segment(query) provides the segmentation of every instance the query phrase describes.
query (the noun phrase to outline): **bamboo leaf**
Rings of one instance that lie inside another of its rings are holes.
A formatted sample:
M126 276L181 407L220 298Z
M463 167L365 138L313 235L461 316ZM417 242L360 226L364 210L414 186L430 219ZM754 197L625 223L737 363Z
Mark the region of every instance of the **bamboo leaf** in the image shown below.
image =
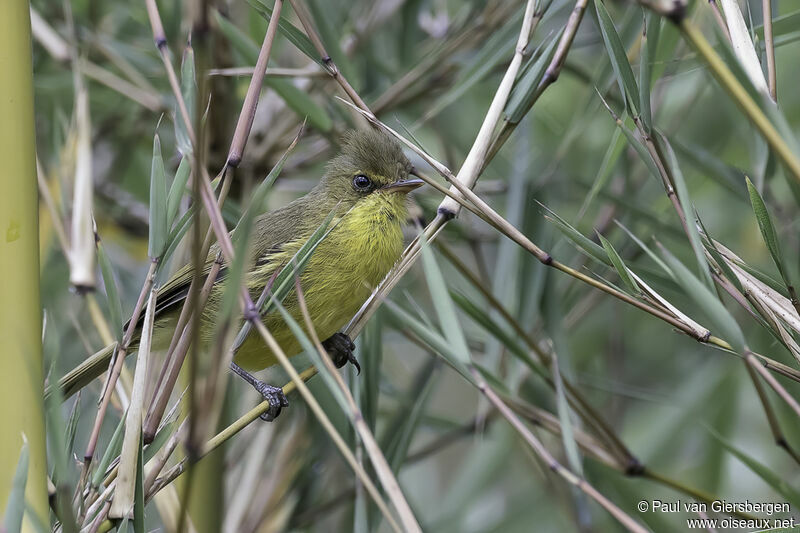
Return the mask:
M321 375L326 386L331 394L337 402L342 412L347 413L351 411L343 392L339 387L336 381L322 360L321 355L316 348L314 344L301 326L274 296L271 299L273 305L281 315L284 321L300 344L302 348L309 357Z
M307 264L316 248L319 244L337 225L338 221L332 225L331 224L337 211L332 210L326 218L287 264L282 269L275 279L272 292L277 301L282 301L292 288L294 284L294 277L300 275ZM269 299L262 308L262 315L271 309L271 299Z
M466 368L463 362L463 355L456 352L454 348L441 334L424 324L409 313L390 300L386 300L384 306L388 315L395 326L402 330L409 330L432 349L436 353L442 357L448 364L462 375L468 382L473 383L474 379Z
M255 65L257 61L259 53L259 46L250 37L217 10L216 9L213 13L214 18L221 32L229 41L235 50L241 54L246 62L251 65Z
M314 46L308 37L300 30L281 16L278 25L278 29L291 43L312 60L325 67ZM260 14L265 19L269 21L272 15L273 10L262 0L247 0L248 4Z
M145 533L144 510L145 506L143 480L144 471L143 454L143 438L140 432L138 451L134 498L133 519L134 533Z
M638 99L639 91L625 50L611 18L606 9L603 0L598 0L594 2L602 35L621 93L632 116L636 116L639 111Z
M622 138L620 128L615 129L595 179L579 211L578 221L582 220L582 216L600 192L605 188L620 157L626 144Z
M150 184L149 219L149 230L148 255L152 258L159 258L165 250L167 235L167 199L166 176L159 137L157 133L154 137Z
M686 218L686 228L691 246L694 252L700 277L709 289L714 290L714 285L709 270L704 251L704 248L695 221L695 210L689 194L687 186L676 157L669 142L666 137L658 133L659 138L663 143L666 149L669 166L671 170L678 198Z
M253 258L250 252L250 243L253 237L253 224L257 216L262 210L267 195L282 169L289 155L293 150L299 137L299 132L298 135L269 173L258 185L251 195L251 200L232 234L235 251L234 261L229 268L224 288L220 316L227 319L219 321L220 327L225 327L225 322L231 315L236 307L247 265L258 258Z
M113 459L118 455L121 450L125 416L123 416L120 420L110 440L100 461L97 465L94 473L91 479L92 486L96 488L100 487L106 472Z
M352 83L356 83L359 79L349 56L343 52L340 42L341 37L336 26L336 17L341 15L342 11L333 3L326 0L309 0L306 5L311 13L313 20L322 40L326 50L346 79ZM359 86L354 86L355 91L359 91Z
M525 115L530 107L539 85L555 53L556 47L562 35L559 31L551 40L545 49L536 58L532 56L521 77L515 84L509 97L504 114L506 120L512 123L518 123Z
M192 47L187 47L184 52L181 67L181 91L183 98L189 117L190 123L194 124L197 89L195 73L195 68L194 53ZM181 114L180 110L176 107L174 114L175 133L178 150L184 156L191 156L192 152L192 143L188 130Z
M787 482L783 473L779 474L770 469L766 466L735 446L715 431L711 430L709 431L721 445L777 492L783 496L794 508L800 508L800 493Z
M189 158L185 156L182 158L170 187L167 199L167 225L168 229L172 229L175 218L178 212L181 200L186 189L186 185L190 174L191 164Z
M421 368L417 377L406 396L407 401L399 406L391 426L392 430L390 438L387 438L388 444L385 454L393 472L398 473L405 461L410 445L423 417L428 400L436 382L435 378L438 360L431 358L428 363Z
M157 433L151 442L144 449L143 461L145 464L152 459L167 441L175 428L175 422L173 419L172 421L165 423Z
M424 270L426 275L426 279L440 323L441 327L448 342L453 348L453 352L464 366L470 364L470 354L468 346L445 281L434 256L422 233L420 233L421 250Z
M383 352L382 346L383 318L380 309L366 324L361 337L362 339L358 346L360 350L360 358L363 359L364 375L363 379L357 381L360 391L358 396L362 413L369 428L374 433L378 416L379 392L379 387L381 380L380 372Z
M519 343L517 339L509 334L497 323L485 309L477 305L458 292L451 291L451 295L454 301L468 316L474 320L495 338L499 340L504 347L534 372L543 377L547 377L547 374L540 364L533 360L527 350Z
M769 90L754 47L741 11L736 0L721 0L733 50L739 62L746 72L750 80L759 92L767 95Z
M725 277L730 281L739 292L744 293L744 290L737 275L733 271L717 247L712 237L702 222L702 221L698 216L698 221L706 238L704 240L705 247L716 263Z
M564 445L567 458L571 468L578 476L583 477L583 466L579 449L575 438L571 416L571 410L565 394L563 382L559 366L558 358L554 356L552 368L553 378L555 384L556 394L556 403L557 411L561 427L561 437Z
M586 237L557 214L542 204L540 204L550 215L545 215L545 219L552 223L576 246L578 250L604 264L610 265L610 262L604 249Z
M671 269L655 254L650 247L649 247L623 224L618 221L614 222L627 233L630 238L670 277L674 279L674 275Z
M325 109L316 102L305 92L296 87L290 82L286 80L273 77L266 77L264 83L271 88L286 102L287 106L301 117L306 117L309 123L315 128L322 132L330 132L333 126L333 121Z
M14 476L12 482L6 505L4 520L4 528L7 533L17 533L21 532L23 519L25 512L25 491L28 477L29 459L29 451L27 441L23 440Z
M639 67L639 106L641 110L641 118L644 129L649 134L652 130L652 117L650 96L652 69L652 57L654 53L650 52L650 47L656 47L657 43L660 18L652 13L648 13L642 34L641 42L641 46L639 54L640 60ZM655 27L656 31L651 34L650 30ZM651 37L653 40L651 44Z
M98 262L101 268L102 277L108 302L110 322L118 342L122 340L123 331L122 310L122 306L113 273L113 269L111 263L100 237L96 238Z
M788 279L787 273L783 261L778 236L768 210L760 194L748 177L746 177L746 182L753 210L762 236L770 254L780 274L783 281L787 287L791 285Z
M623 282L633 294L639 294L641 292L636 282L631 276L623 260L613 246L603 235L598 232L596 232L599 239L608 256L609 259Z
M743 334L734 318L711 290L701 282L676 258L665 248L661 247L663 256L674 274L676 280L683 288L687 295L691 297L719 330L724 338L738 353L742 353L746 347L746 342Z

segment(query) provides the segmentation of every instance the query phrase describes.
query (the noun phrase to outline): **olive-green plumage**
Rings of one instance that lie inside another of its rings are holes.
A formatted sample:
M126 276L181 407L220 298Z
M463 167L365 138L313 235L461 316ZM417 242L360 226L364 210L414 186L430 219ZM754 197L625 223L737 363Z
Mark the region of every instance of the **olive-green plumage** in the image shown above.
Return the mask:
M333 210L335 214L331 223L334 227L318 246L301 275L301 285L314 327L320 339L326 339L338 331L356 312L399 257L403 247L401 227L407 216L406 193L420 184L419 180L408 180L411 165L395 141L376 131L356 131L344 136L341 153L329 163L319 184L304 196L277 210L258 217L254 223L245 281L255 301L271 277L285 265ZM155 349L166 349L172 337L177 319L194 273L192 266L187 265L177 271L159 291L153 345ZM275 364L277 360L258 335L251 333L236 353L235 362L244 368L258 370ZM301 351L299 343L276 310L264 318L265 324L287 355L294 355ZM205 345L210 340L222 298L223 288L221 275L213 289L201 321L201 339ZM284 306L300 324L305 324L293 290L284 301ZM216 246L209 255L203 270L207 274L217 253Z

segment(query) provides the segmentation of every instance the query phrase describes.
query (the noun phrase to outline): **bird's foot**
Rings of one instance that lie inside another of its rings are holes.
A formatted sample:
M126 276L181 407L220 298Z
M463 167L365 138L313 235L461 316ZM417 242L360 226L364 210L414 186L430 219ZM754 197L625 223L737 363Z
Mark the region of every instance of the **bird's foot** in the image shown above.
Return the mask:
M262 381L258 381L253 387L262 395L263 399L269 402L269 409L259 416L263 421L271 422L280 415L282 407L288 407L289 403L281 387L272 386Z
M289 403L282 389L278 387L272 386L256 378L247 371L232 361L230 365L232 371L252 386L269 404L269 409L259 417L265 421L271 422L279 415L283 407L288 407Z
M354 365L359 375L361 371L361 367L353 353L355 345L348 335L340 332L333 334L330 338L325 340L322 344L325 349L337 368L340 368L349 362Z

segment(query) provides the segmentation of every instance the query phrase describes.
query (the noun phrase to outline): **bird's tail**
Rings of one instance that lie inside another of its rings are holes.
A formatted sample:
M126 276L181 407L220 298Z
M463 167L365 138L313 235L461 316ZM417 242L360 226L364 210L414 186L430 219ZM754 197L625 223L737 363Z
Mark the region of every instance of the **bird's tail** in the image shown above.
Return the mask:
M89 357L76 367L60 379L57 386L61 391L63 399L67 399L100 375L107 370L112 357L117 347L117 343L112 343ZM46 386L45 393L45 398L49 397L53 392L53 384Z

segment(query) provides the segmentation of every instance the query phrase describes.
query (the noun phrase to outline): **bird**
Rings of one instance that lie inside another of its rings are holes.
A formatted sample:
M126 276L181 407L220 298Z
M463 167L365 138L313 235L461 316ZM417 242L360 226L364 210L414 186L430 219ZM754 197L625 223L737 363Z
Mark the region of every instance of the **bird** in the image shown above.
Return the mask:
M407 194L425 183L413 175L413 167L397 141L377 129L350 130L342 136L340 152L326 165L321 181L305 195L276 210L257 216L252 225L243 280L254 302L309 238L329 218L329 231L319 243L299 276L299 284L315 331L338 368L349 362L361 369L353 354L356 345L340 330L360 308L399 258L403 249L402 227L408 217ZM256 379L251 373L274 365L278 360L259 335L251 332L238 347L230 368L255 388L271 405L261 418L273 421L288 404L282 390ZM151 349L156 351L168 349L195 272L193 263L189 263L178 269L157 291ZM227 268L223 267L215 281L200 320L199 344L208 347L213 337L223 301ZM287 356L294 356L302 351L301 345L277 309L262 316L262 321ZM292 288L283 301L284 309L301 325L305 324L296 292ZM204 262L202 276L206 277L219 254L219 245L213 244ZM69 375L61 380L63 385L75 387L76 383L64 382ZM137 336L144 319L139 319Z

